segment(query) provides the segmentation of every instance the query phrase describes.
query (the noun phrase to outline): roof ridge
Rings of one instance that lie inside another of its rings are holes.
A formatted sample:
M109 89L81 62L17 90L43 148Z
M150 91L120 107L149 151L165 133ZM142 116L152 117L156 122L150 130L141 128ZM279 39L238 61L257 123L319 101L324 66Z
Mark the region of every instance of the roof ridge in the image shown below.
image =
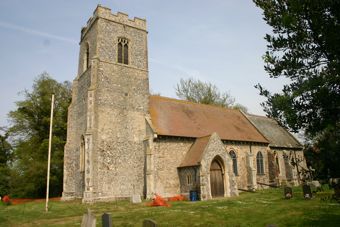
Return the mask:
M270 117L259 115L255 114L245 113L245 115L256 117L259 117L269 119L274 120L276 120Z

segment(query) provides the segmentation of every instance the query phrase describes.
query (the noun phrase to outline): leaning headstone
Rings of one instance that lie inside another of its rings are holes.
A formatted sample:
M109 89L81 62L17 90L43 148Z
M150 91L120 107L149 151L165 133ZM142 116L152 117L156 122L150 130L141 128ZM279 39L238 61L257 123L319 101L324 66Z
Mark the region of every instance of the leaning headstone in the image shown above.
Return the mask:
M287 199L291 199L293 195L292 190L292 188L290 187L285 186L284 189L284 198Z
M95 227L96 225L96 218L93 214L89 208L87 213L83 215L81 226L82 227Z
M141 200L141 196L139 195L132 195L131 200L132 203L141 203L142 201Z
M112 227L112 219L111 214L104 213L102 216L102 227Z
M154 221L150 219L145 219L143 222L143 227L157 227L157 223Z
M304 186L303 184L303 194L305 199L311 199L312 197L311 187L310 186L305 184Z

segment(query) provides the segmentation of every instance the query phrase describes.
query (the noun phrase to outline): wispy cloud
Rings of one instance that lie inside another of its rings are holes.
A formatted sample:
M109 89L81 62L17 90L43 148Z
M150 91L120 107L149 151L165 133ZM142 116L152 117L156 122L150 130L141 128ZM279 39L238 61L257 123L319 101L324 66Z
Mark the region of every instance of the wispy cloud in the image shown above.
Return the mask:
M180 78L190 78L188 77L198 78L202 80L206 80L207 78L204 77L199 70L181 66L182 65L170 64L169 63L162 61L160 61L154 58L150 57L149 60L149 62L160 65L160 66L165 67L171 70L175 70L175 71L179 72L179 75L174 74L173 76L176 76Z
M56 40L70 43L74 44L78 44L78 42L76 40L65 37L52 34L45 32L40 31L25 27L24 27L9 23L0 21L0 27L22 32L29 34L52 39Z

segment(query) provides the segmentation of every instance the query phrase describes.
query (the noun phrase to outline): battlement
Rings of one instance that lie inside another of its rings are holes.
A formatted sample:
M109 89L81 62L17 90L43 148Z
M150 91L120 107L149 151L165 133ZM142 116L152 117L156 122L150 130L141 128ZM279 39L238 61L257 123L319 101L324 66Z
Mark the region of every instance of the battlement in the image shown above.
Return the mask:
M112 13L110 8L104 7L99 4L98 4L96 9L94 10L92 18L91 16L88 21L86 26L82 28L81 33L81 38L83 38L87 31L96 20L96 19L101 18L106 19L111 21L129 26L146 31L146 21L147 20L136 17L132 19L129 18L128 14L123 13L118 11L116 15Z

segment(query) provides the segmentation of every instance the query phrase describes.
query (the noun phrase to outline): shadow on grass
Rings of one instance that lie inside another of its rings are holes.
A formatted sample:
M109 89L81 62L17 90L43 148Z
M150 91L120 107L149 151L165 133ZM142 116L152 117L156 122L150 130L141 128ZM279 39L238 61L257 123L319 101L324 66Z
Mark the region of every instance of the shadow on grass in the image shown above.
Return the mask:
M303 219L302 224L304 226L311 226L309 227L316 226L339 226L340 224L340 214L333 214L326 213L315 216L306 218Z

